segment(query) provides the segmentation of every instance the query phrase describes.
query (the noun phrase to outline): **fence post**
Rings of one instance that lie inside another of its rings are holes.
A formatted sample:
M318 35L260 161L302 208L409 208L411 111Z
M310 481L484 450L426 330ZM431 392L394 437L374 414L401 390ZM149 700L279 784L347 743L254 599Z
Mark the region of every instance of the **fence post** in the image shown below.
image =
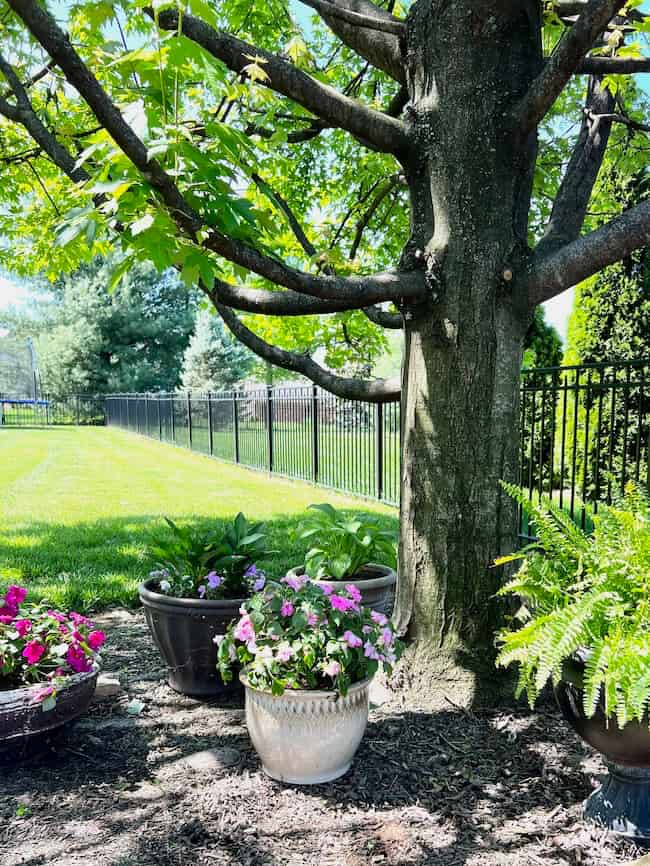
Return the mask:
M75 395L76 411L76 425L79 426L80 422L80 415L79 394Z
M212 399L211 392L208 390L207 397L208 428L209 442L209 452L210 456L213 456L213 433L212 410Z
M187 401L188 435L188 441L189 449L192 450L192 442L193 438L192 431L192 422L191 399L191 393L189 390L187 393Z
M268 467L269 473L273 471L274 456L273 451L274 442L273 439L273 390L271 386L267 386L267 398L266 403L267 409L266 413L268 442Z
M233 421L234 447L235 463L240 463L239 433L239 422L238 413L237 392L233 391L232 401Z
M160 400L160 392L156 396L157 416L159 437L159 441L162 441L162 424Z
M144 393L144 404L145 426L145 435L148 436L150 435L149 428L149 404L148 393Z
M318 388L313 384L311 401L312 415L312 473L313 481L317 483L319 476L319 428L318 405Z
M383 403L376 403L375 431L375 448L376 470L377 496L379 500L383 499L384 491L384 451L383 428Z
M175 444L175 404L173 392L170 398L171 410L171 431L172 443Z

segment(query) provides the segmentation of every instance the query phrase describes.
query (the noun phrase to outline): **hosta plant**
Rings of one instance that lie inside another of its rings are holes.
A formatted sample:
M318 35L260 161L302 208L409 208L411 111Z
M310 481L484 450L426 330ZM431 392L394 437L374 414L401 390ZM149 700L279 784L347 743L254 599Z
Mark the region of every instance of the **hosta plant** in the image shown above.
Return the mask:
M84 616L75 612L64 613L50 608L45 604L26 603L27 589L12 584L0 599L0 691L34 686L34 700L41 702L44 710L52 710L56 705L57 690L64 685L69 677L75 674L90 672L99 658L98 653L106 637Z
M610 507L602 506L593 518L593 532L583 532L560 507L545 499L538 503L528 503L524 490L504 485L532 520L538 540L516 553L497 562L522 561L516 575L501 589L500 594L516 596L522 602L515 617L515 629L500 632L498 664L519 666L518 694L526 693L531 706L546 683L560 681L564 661L577 656L585 663L582 685L585 714L592 717L601 699L607 716L616 718L620 727L632 719L644 720L650 699L650 506L647 498L632 484Z
M305 573L312 579L328 578L336 580L342 580L353 577L364 566L370 563L384 564L394 568L396 563L397 538L395 533L381 528L380 524L368 519L363 520L347 516L327 503L309 506L313 513L300 534L300 539L312 541L313 545L308 551L305 558Z
M243 514L239 513L234 520L223 529L203 530L186 526L180 526L165 517L170 533L166 536L157 540L151 551L157 567L151 574L162 593L179 598L193 598L216 599L246 597L253 591L259 590L264 584L264 576L256 563L273 553L266 548L266 534L264 524L250 524Z
M269 581L263 591L253 596L240 610L240 619L231 625L219 649L219 667L222 678L227 682L232 678L232 668L237 662L243 666L251 686L280 696L285 689L334 690L345 696L350 686L373 676L381 662L389 672L402 651L402 646L386 616L362 606L362 596L354 585L348 585L335 592L329 585L320 586L304 576L296 577L288 576L278 583Z

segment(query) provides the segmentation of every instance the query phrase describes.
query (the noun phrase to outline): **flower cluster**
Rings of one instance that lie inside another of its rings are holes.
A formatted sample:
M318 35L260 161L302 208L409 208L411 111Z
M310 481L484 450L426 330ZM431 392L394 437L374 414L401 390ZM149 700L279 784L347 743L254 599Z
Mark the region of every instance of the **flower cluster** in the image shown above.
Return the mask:
M44 711L53 709L56 704L57 687L61 686L70 675L91 671L98 657L98 653L105 640L105 633L94 628L90 620L77 612L63 613L45 606L24 603L28 592L25 588L12 585L0 599L0 689L22 688L33 684L37 686L34 692L34 699L42 703Z
M232 678L234 666L238 663L244 666L250 685L280 695L286 689L315 689L336 690L345 695L351 685L374 675L380 662L390 671L401 653L402 648L387 617L362 605L362 596L355 585L349 584L335 591L331 586L314 583L304 576L288 576L279 583L268 582L264 590L251 598L240 610L240 619L230 627L219 647L219 667L222 679L227 682Z
M216 600L226 597L227 579L215 571L209 572L197 580L188 575L181 575L175 574L164 568L150 572L150 577L158 581L158 590L163 594L175 597L190 598L195 597L206 600ZM240 590L246 597L252 592L259 592L264 588L266 581L265 574L253 564L245 570L243 577L244 590Z

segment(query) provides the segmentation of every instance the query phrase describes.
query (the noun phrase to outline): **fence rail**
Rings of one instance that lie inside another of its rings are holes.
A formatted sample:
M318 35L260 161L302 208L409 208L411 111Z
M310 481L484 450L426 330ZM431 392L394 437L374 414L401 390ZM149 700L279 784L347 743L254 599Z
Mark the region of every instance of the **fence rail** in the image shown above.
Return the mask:
M95 395L73 394L62 396L42 395L37 398L0 393L0 425L12 427L47 426L99 426L105 423L104 397Z

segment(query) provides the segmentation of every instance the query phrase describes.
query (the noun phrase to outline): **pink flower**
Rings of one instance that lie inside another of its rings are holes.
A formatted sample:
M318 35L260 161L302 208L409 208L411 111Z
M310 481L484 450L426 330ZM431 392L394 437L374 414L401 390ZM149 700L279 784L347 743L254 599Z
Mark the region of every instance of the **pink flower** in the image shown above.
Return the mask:
M368 625L364 625L362 628L362 632L365 636L366 635L372 632L373 628L372 627Z
M32 640L25 645L22 655L27 661L29 665L35 665L42 657L46 650L46 646L36 640Z
M351 609L355 609L355 603L351 600L344 597L333 593L330 597L330 601L333 609L338 610L342 612L346 612Z
M319 618L317 614L312 612L307 615L307 625L312 627L318 624L319 620Z
M17 620L17 621L13 624L21 638L25 637L27 633L31 631L32 627L31 621L26 619Z
M362 600L362 594L354 584L349 584L345 586L345 588L348 594L356 603L360 603Z
M238 622L234 630L233 634L236 640L238 640L244 643L254 640L255 636L255 632L254 627L249 615L245 613Z
M287 617L292 616L294 612L294 605L290 602L285 600L282 604L280 612L282 616Z
M383 614L373 610L371 613L371 618L374 622L380 626L385 626L388 622L387 617Z
M27 589L14 585L10 585L5 596L5 600L8 607L17 608L24 600L27 595Z
M7 611L7 612L0 615L0 624L9 624L13 622L17 614L17 610L13 608L2 607L0 610Z
M341 666L339 662L335 661L330 661L324 669L324 673L332 678L337 676L341 671Z
M343 639L346 641L347 645L351 648L356 648L361 647L363 643L362 639L349 630L346 630L343 635Z
M46 698L51 696L55 694L55 689L51 686L45 686L36 690L33 694L35 702L43 702Z
M92 668L92 665L81 647L76 644L72 644L69 648L65 656L66 660L71 669L77 673L89 672Z
M393 635L391 629L388 627L383 627L378 640L378 642L386 647L390 645L393 639Z
M66 625L62 624L60 624L58 630L61 634L65 635L69 634L69 629Z
M283 643L278 647L276 655L277 655L277 659L281 662L286 662L290 660L295 654L293 649L289 644Z
M77 625L77 626L82 625L88 626L88 627L92 625L89 619L82 615L78 613L74 612L70 612L69 619Z
M373 660L379 660L380 658L379 654L374 646L370 641L366 641L364 645L364 656Z
M104 632L99 630L94 630L89 633L87 641L89 647L94 651L99 650L106 640L106 636Z
M305 584L307 580L306 575L288 575L281 580L295 591L298 592Z
M48 610L47 613L48 615L60 623L65 623L67 619L63 614L57 611L53 610Z
M333 591L333 587L329 584L319 584L320 587L322 591L326 596L330 596L331 595Z

